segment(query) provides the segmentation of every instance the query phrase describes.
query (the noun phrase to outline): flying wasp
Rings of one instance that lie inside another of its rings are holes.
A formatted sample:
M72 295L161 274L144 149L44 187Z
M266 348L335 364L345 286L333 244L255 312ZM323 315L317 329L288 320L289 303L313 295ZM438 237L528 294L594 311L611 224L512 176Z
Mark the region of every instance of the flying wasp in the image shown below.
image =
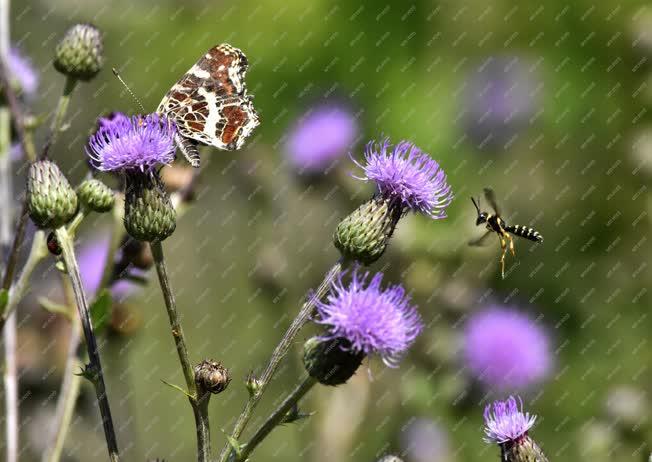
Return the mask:
M480 205L480 197L476 201L472 196L471 199L477 211L476 226L486 224L487 231L480 237L468 243L472 246L477 246L482 244L490 234L495 233L499 236L502 252L500 259L502 277L504 280L505 257L508 245L512 255L515 256L515 252L513 240L511 234L536 242L542 242L543 238L538 232L529 227L518 225L507 225L501 216L494 192L491 188L484 188L484 195L494 212L493 214L481 210Z

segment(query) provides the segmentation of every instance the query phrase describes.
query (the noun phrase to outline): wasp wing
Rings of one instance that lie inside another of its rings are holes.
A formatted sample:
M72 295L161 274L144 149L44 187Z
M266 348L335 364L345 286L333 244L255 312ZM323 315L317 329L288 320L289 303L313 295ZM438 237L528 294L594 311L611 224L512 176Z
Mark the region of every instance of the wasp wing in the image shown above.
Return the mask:
M492 230L488 230L480 237L472 240L468 242L469 247L470 246L481 246L485 244L487 240L488 236L492 234Z
M484 188L484 194L486 199L489 203L493 209L496 215L500 216L501 214L498 206L497 203L494 190L490 188Z

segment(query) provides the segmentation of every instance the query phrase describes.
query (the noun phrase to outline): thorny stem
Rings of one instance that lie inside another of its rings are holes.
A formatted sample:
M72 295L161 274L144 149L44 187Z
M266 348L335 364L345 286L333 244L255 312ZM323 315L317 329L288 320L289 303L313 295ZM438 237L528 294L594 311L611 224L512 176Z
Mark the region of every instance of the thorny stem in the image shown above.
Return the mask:
M241 461L246 461L248 457L259 444L270 434L272 430L282 422L292 408L317 382L314 378L307 376L303 381L299 384L273 412L259 428L242 449L240 455L236 460Z
M208 412L208 396L199 396L194 376L194 371L189 357L173 291L168 276L162 245L160 241L153 241L150 245L169 319L171 329L186 383L188 397L194 413L196 426L198 462L207 462L211 460L211 454Z
M79 393L82 376L76 373L85 366L80 358L78 349L81 341L81 327L78 317L73 315L71 319L71 329L65 369L57 403L55 421L52 426L54 431L42 456L42 462L58 462L60 459ZM66 305L72 307L75 299L69 279L63 279L63 283Z
M343 268L344 262L341 258L329 271L316 291L307 298L300 310L274 351L264 371L258 380L259 386L256 392L251 395L236 422L233 430L231 434L232 438L237 441L251 418L256 407L266 389L282 361L288 353L290 348L299 332L302 328L309 320L315 308L317 302L326 295L332 283L341 272ZM220 454L219 462L226 462L229 458L232 448L228 442Z
M103 423L108 452L112 462L117 462L119 458L119 452L108 399L105 386L102 368L96 340L91 321L90 314L75 254L72 240L64 227L56 229L55 233L61 249L67 272L70 278L88 351L89 363L88 367L93 377L93 383Z

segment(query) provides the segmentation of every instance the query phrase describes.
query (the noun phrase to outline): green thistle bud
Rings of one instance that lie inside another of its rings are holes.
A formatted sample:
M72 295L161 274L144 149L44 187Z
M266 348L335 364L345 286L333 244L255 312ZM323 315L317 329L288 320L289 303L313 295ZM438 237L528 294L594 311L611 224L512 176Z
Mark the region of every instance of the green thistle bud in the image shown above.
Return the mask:
M334 235L334 243L343 257L353 259L365 264L371 264L380 258L386 249L389 240L402 214L402 208L379 196L375 196L346 217L339 223Z
M378 460L378 462L403 462L403 460L396 456L392 455L387 455Z
M112 209L115 202L115 198L112 190L102 182L96 179L85 180L77 189L77 193L82 206L90 210L99 213L109 212Z
M204 360L194 367L195 378L195 382L202 395L208 392L213 394L217 394L225 390L231 380L228 370L221 365L221 363L211 360Z
M360 352L355 352L350 349L350 343L345 339L324 340L316 337L313 337L306 342L304 346L304 355L303 359L304 365L309 375L324 385L329 385L333 386L342 384L352 377L360 365L365 355Z
M254 396L257 395L261 387L261 383L259 379L255 376L253 372L250 372L246 379L245 384L250 396Z
M162 184L158 175L154 172L131 172L126 174L127 182L124 223L127 231L133 238L142 241L162 241L171 235L176 227L176 214L169 197Z
M526 434L517 439L501 444L501 460L507 462L549 462L543 452L532 438L531 438Z
M55 163L48 160L41 160L30 165L27 183L27 204L29 216L39 228L58 228L69 222L76 214L78 207L78 200L75 192L64 175Z
M56 47L55 52L54 66L56 70L67 76L75 79L87 81L93 78L101 70L104 60L102 34L97 28L89 24L76 24L67 30L64 36Z

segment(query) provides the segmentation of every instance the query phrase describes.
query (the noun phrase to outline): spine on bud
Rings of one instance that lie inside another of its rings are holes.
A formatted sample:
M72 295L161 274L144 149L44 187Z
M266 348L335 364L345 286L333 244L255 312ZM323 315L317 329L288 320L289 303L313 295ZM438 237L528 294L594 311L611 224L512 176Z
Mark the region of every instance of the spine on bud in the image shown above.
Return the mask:
M176 214L169 197L163 186L157 173L152 172L130 172L126 174L127 184L125 202L125 213L124 222L127 232L134 238L141 241L162 241L171 235L176 227Z
M339 223L334 235L334 244L345 258L355 260L368 265L379 259L384 252L396 226L402 214L402 208L388 199L379 196L375 196L346 217Z
M346 339L340 338L329 340L321 339L317 337L313 337L306 342L304 346L304 355L303 360L307 373L322 384L334 386L342 384L352 377L364 359L364 353L354 351L350 348L350 344Z
M27 184L27 205L29 216L40 229L58 228L69 222L76 214L78 207L78 199L75 192L64 175L55 163L48 160L41 160L30 165Z

